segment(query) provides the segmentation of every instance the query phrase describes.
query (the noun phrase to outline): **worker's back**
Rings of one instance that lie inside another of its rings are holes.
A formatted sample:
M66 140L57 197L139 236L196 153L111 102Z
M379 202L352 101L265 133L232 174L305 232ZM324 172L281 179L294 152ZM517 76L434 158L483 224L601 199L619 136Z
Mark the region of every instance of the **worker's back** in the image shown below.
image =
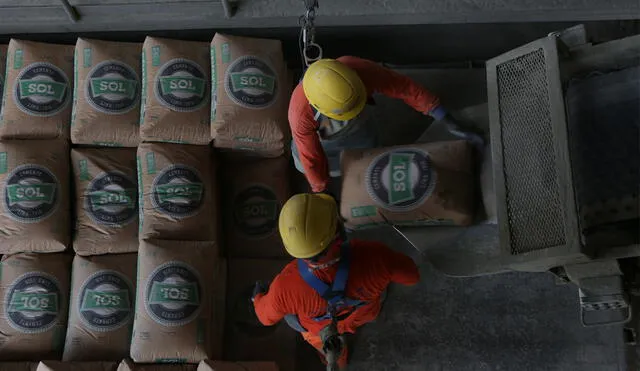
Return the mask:
M356 240L350 240L351 257L348 282L346 288L346 296L350 298L365 301L365 305L358 307L355 311L339 324L339 331L353 333L356 328L374 319L380 311L380 296L391 282L409 285L417 283L419 279L418 269L413 261L408 257L392 250L382 243L370 241ZM283 270L274 280L270 287L269 294L273 299L274 309L284 314L296 314L299 318L301 325L310 332L317 333L328 324L329 320L317 321L312 318L324 315L327 311L327 302L310 286L303 279L298 270L298 260L294 260L286 266ZM314 270L314 274L325 283L332 283L340 264L336 263L328 267Z

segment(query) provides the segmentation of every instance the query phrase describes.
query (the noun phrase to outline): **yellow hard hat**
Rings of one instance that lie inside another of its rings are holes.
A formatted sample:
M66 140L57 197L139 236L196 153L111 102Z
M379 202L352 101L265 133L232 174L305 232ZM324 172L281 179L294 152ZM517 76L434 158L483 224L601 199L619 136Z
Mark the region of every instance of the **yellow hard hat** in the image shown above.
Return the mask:
M366 87L356 72L347 66L336 60L330 59L322 59L312 64L311 64L304 75L302 83L305 95L312 106L323 115L330 118L343 121L350 120L354 118L361 113L367 101L367 96Z
M336 236L338 212L336 202L331 196L323 194L297 194L290 198L282 208L279 218L279 230L285 248L290 255L296 258L311 258L326 249Z

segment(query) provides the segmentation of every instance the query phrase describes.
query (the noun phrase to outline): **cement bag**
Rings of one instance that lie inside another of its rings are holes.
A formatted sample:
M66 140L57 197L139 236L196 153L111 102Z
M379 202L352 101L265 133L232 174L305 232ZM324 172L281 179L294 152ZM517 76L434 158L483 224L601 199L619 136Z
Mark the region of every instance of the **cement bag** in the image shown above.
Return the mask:
M36 371L38 364L37 362L0 362L0 371Z
M140 56L142 45L137 43L112 42L78 38L75 49L75 71L74 100L71 127L71 139L74 144L102 145L122 147L136 147L139 141L139 112L141 76Z
M0 296L2 303L0 310L0 360L15 360L60 359L63 347L67 322L71 255L65 254L43 254L23 253L12 255L5 255L0 264Z
M211 308L215 274L219 261L218 247L212 242L150 240L141 242L139 251L136 308L131 348L131 358L136 362L169 362L196 363L211 356L212 336L212 327Z
M189 364L163 364L165 365L157 364L136 364L128 359L124 359L120 364L117 371L197 371L197 365Z
M265 326L260 323L256 315L253 304L250 300L256 281L268 283L272 281L289 262L285 260L232 259L228 261L227 312L225 339L225 354L223 359L231 361L271 361L276 363L282 371L297 371L294 354L297 333L287 326L283 321L273 326Z
M135 298L134 284L136 277L137 254L112 254L88 257L75 256L72 269L71 295L68 326L63 355L63 361L118 361L128 356L133 316L133 305Z
M225 164L224 181L225 191L222 198L225 203L225 213L223 219L227 224L225 229L229 256L250 258L267 257L287 257L278 230L278 221L280 209L291 195L289 173L289 160L283 156L275 159L246 158L242 160L231 160Z
M41 361L38 365L36 371L116 371L118 364L113 362L71 362L49 361Z
M451 141L362 150L345 150L342 155L342 168L343 180L341 196L341 213L349 228L359 228L383 223L387 220L396 225L469 225L473 220L475 209L475 190L476 182L473 169L473 149L466 141Z
M10 39L7 55L6 78L3 96L3 106L0 115L0 139L54 139L58 137L68 138L71 109L71 102L73 78L73 53L74 47L70 45L60 45Z
M52 252L65 250L70 238L69 191L69 157L68 146L65 141L28 141L16 140L0 142L0 194L2 205L0 216L0 253L7 254L18 252Z
M232 362L220 361L204 360L198 365L197 371L278 371L278 367L275 363L267 362Z
M210 140L210 66L208 45L203 42L184 41L147 37L144 42L142 55L143 73L142 104L140 122L141 126L140 130L141 139L145 141L170 142L189 144L208 144Z
M212 166L211 149L207 146L149 143L143 143L138 147L139 185L141 216L141 239L153 238L175 240L193 240L206 241L215 240L216 230L214 196L215 190L211 174Z
M3 91L5 75L5 67L6 67L5 63L6 61L7 45L0 45L0 91ZM1 101L0 104L1 106Z
M252 142L248 140L236 140L216 139L215 146L226 152L244 153L250 155L254 155L260 157L272 158L282 156L289 153L289 147L283 143L276 144L270 149L265 149L262 143L256 142Z
M288 145L291 137L287 117L287 108L291 90L282 52L282 46L280 40L259 39L215 34L211 44L212 80L215 84L214 89L211 119L212 123L212 135L215 147L240 149L249 148L256 153L280 151Z
M99 149L77 148L71 151L72 166L75 189L76 228L73 246L77 254L86 256L113 253L136 252L138 247L138 207L136 161L136 150L132 148L103 148Z

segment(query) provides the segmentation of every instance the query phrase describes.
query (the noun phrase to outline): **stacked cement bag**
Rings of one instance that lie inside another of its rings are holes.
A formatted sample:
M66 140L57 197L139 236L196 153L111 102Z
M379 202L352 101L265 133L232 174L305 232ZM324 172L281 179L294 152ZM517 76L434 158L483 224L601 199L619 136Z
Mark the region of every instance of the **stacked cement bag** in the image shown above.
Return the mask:
M143 74L142 105L140 119L140 143L137 153L139 208L139 244L136 309L130 354L133 361L141 363L175 362L182 363L195 363L221 353L222 336L224 305L224 261L219 257L216 173L215 161L210 146L210 66L208 44L147 37L144 43L142 56Z
M0 142L0 193L2 197L2 211L0 215L0 253L7 254L19 252L49 252L64 251L69 242L69 183L68 144L63 140L9 140Z
M143 141L207 145L210 141L210 85L209 49L207 43L147 37L144 42L142 58L143 67L143 76L142 105L140 119L140 136Z
M69 268L71 256L64 254L48 254L20 253L12 255L5 255L0 264L0 297L2 301L0 307L0 360L13 360L17 361L60 358L64 341L68 309L70 272Z
M278 220L280 209L291 195L289 173L290 165L288 160L285 156L271 159L243 158L230 159L225 163L224 180L224 216L227 246L227 252L230 257L259 258L287 258L278 230Z
M72 268L71 297L69 309L69 322L64 349L63 360L86 361L98 361L103 360L116 361L128 355L131 329L133 318L133 305L135 298L134 284L136 276L136 270L137 258L136 254L111 254L85 257L76 255L74 259Z
M284 154L290 143L290 131L287 119L287 107L290 96L291 87L282 52L282 46L279 40L258 39L216 34L211 42L212 81L214 85L212 89L211 132L215 147L244 151L267 157L276 157Z
M473 149L466 141L451 141L361 150L346 150L342 156L342 171L344 175L341 196L341 213L348 227L355 229L390 222L396 225L469 225L473 220L475 209L475 188Z
M140 77L141 67L140 62L141 44L103 41L79 38L75 50L75 75L73 111L71 125L71 139L74 144L115 146L116 147L136 147L139 141L139 109L141 84Z
M2 110L0 117L0 139L45 139L68 138L73 80L73 46L41 43L11 39L8 47L5 85Z
M71 255L62 253L70 243L69 156L69 127L73 78L73 47L16 40L12 38L7 49L7 61L0 126L0 253L4 254L0 267L0 360L18 361L61 358L68 314Z
M211 313L212 297L214 293L217 250L214 242L190 241L147 240L141 242L139 253L138 283L136 305L136 316L130 357L137 362L156 362L167 361L196 363L209 357L212 344L212 322Z

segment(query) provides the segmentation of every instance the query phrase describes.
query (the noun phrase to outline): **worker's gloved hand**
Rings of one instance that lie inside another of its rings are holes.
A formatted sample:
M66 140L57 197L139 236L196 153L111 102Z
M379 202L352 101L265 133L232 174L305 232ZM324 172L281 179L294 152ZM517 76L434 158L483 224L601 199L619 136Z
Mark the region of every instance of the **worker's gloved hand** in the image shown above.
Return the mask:
M252 295L251 300L253 302L255 301L255 297L259 294L265 294L268 290L266 286L263 282L259 281L256 281Z
M473 145L481 154L484 153L485 142L481 135L468 129L463 128L466 126L451 116L452 115L447 114L440 122L444 123L450 133L459 138L467 141Z

